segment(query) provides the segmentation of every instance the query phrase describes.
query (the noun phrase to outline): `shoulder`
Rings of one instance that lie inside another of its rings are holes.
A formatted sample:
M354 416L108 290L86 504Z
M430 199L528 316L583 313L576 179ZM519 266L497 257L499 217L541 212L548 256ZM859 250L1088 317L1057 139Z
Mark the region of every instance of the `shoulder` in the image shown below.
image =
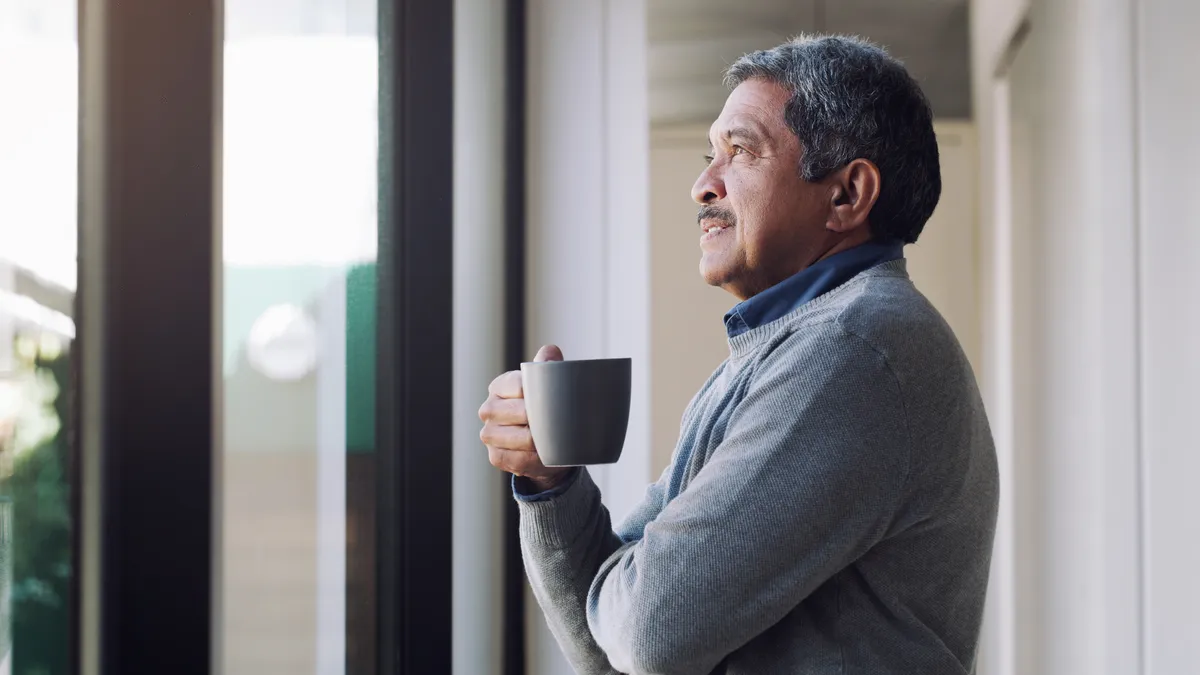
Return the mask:
M909 395L911 386L923 391L927 384L974 389L973 372L959 343L946 321L902 271L895 273L876 273L860 275L832 293L818 306L789 320L758 355L756 371L761 375L780 369L805 378L807 384L840 382L846 385L883 393Z
M821 320L809 327L800 322L794 327L797 332L831 335L842 334L862 340L904 379L917 373L928 374L951 371L964 375L972 371L957 338L944 318L904 273L894 274L865 274L851 281L835 301L830 304Z
M837 306L836 320L840 327L869 341L883 345L918 336L924 339L953 340L953 335L947 323L937 310L906 276L871 275L854 280L854 285Z
M752 388L770 388L781 392L795 402L819 406L842 405L838 402L846 398L862 399L897 398L900 394L899 385L886 354L858 333L847 328L836 313L825 313L823 317L793 322L783 327L754 357L748 368L750 372L749 383Z

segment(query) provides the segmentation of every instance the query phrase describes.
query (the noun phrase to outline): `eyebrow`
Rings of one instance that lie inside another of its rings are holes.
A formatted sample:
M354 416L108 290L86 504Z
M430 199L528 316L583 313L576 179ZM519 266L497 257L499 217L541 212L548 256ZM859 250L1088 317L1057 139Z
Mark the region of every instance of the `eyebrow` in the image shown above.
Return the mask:
M765 142L765 137L759 130L750 126L740 125L727 129L721 133L720 137L728 141L738 138L744 139L753 145L763 145ZM713 145L710 140L710 149Z

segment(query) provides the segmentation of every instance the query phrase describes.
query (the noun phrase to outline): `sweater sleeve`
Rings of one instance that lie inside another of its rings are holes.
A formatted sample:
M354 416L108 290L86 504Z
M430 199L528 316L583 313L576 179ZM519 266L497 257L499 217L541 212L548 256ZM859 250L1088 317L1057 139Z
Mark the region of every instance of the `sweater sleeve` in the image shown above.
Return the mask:
M884 358L861 339L839 330L818 344L791 336L760 363L746 394L732 414L723 440L688 487L644 525L640 538L623 543L599 536L602 520L593 516L580 532L597 542L578 547L580 556L607 556L593 577L587 598L587 626L612 668L631 675L710 673L725 657L778 622L826 580L855 561L883 537L893 518L908 469L910 447L899 384ZM592 573L590 564L575 568L583 578Z
M627 541L640 537L643 528L661 509L664 476L658 483L650 485L641 503L622 523L617 532L612 529L608 512L601 502L600 493L587 470L579 470L558 493L541 500L518 500L520 515L520 535L524 565L534 594L553 634L576 673L580 675L607 675L616 672L588 628L586 606L588 590L601 564Z

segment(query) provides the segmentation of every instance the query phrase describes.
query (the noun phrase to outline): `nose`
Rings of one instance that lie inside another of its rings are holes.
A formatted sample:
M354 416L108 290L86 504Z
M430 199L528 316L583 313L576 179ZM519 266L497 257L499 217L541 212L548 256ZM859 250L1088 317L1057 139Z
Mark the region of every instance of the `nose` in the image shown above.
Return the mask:
M724 199L726 195L725 185L717 164L713 163L706 167L693 186L691 194L694 201L699 204L706 205Z

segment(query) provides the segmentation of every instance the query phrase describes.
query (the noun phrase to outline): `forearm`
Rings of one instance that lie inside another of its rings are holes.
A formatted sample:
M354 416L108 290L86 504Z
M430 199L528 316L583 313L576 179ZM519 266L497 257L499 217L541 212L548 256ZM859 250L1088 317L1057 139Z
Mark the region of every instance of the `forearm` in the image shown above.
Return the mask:
M612 531L609 515L601 503L599 491L586 472L582 470L562 493L550 500L520 502L520 535L525 568L533 590L554 635L574 668L582 675L605 675L616 672L588 629L586 604L589 589L599 567L622 543Z

